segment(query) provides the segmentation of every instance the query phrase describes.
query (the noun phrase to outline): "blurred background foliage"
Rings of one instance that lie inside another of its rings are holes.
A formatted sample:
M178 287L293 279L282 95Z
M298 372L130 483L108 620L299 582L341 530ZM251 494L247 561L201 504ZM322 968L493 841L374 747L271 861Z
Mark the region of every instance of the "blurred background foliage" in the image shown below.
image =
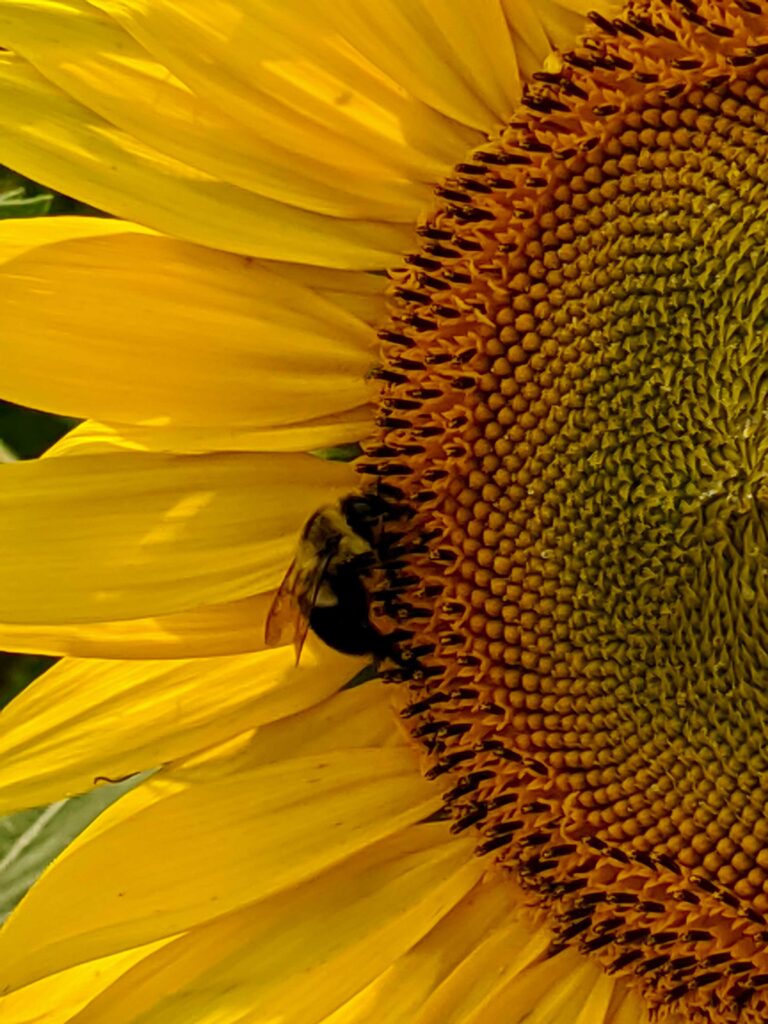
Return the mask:
M48 414L0 400L0 462L36 458L75 424L75 420ZM7 169L0 167L0 219L64 215L101 215L98 211L72 199L47 189ZM0 651L0 708L4 705L42 671L50 665L53 659L34 655L19 655Z

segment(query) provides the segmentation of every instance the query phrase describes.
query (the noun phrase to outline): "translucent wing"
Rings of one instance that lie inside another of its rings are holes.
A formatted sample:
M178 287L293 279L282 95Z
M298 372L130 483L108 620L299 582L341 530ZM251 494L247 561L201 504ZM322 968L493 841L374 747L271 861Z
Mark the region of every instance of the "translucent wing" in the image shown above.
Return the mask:
M297 666L299 663L301 654L310 626L310 619L311 613L317 602L318 596L330 558L329 556L318 561L313 568L313 572L305 580L306 585L299 593L298 602L300 606L299 622L293 638Z
M302 567L299 559L293 560L276 593L265 622L265 643L271 647L280 646L292 639L295 651L295 664L299 664L301 654L310 626L310 615L316 603L330 559L330 555L320 558L314 558Z
M267 646L274 647L283 645L288 639L296 636L302 616L297 594L297 589L300 572L296 559L289 567L276 592L265 621L264 637Z

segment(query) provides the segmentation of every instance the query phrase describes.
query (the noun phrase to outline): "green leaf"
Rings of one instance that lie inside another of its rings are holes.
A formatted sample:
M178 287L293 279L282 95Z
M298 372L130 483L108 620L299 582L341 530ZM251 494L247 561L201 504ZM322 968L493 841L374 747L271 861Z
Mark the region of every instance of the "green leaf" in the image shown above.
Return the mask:
M362 454L361 446L356 442L315 450L310 453L317 457L332 461L336 461L349 462L354 460Z
M20 187L12 189L0 194L0 219L39 217L47 215L50 211L54 198L53 194L44 192L31 196L24 196L24 189Z
M143 773L122 781L100 786L86 794L56 802L46 807L22 811L0 819L0 920L4 919L20 900L48 864L108 806L149 774Z

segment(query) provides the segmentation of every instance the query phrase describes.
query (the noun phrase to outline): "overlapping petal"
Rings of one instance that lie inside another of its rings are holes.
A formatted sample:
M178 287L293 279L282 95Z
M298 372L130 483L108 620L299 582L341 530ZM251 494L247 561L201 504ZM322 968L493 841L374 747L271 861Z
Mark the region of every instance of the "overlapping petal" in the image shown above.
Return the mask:
M211 779L232 771L248 770L282 761L288 751L294 756L320 755L341 749L407 747L413 752L412 741L398 719L392 712L391 693L386 685L376 679L363 684L349 686L329 699L308 707L300 713L277 719L256 733L252 739L222 757L209 757L203 752L174 766L174 776L191 782L194 778ZM346 665L355 664L351 659L345 658Z
M98 783L154 767L206 747L211 747L232 736L310 707L341 688L361 666L358 661L318 647L305 647L300 666L295 666L292 648L285 648L248 655L173 661L116 661L64 659L32 683L14 702L0 713L0 813L41 804L87 790ZM120 744L114 742L115 728L120 730Z
M5 554L0 572L0 622L49 624L141 618L244 597L277 586L290 556L298 529L314 510L354 488L355 475L349 466L298 455L292 457L230 453L185 456L130 452L13 464L3 467L3 488L0 494L0 535Z
M92 659L106 658L111 660L208 658L226 655L238 655L260 649L264 643L264 623L274 597L272 591L234 601L202 606L184 611L160 616L102 622L70 623L37 626L0 624L0 650Z
M272 267L285 277L312 289L333 303L367 324L375 326L381 323L386 314L385 291L390 281L385 274L338 270L327 268L285 263L272 263L264 260L264 265L268 268Z
M500 1014L511 1014L513 1021L526 1021L532 1024L591 1024L604 1023L615 981L605 974L600 966L587 960L577 951L571 950L550 961L543 961L499 988L483 1008L478 1008L466 1018L468 1024L484 1024L484 1020L498 1018Z
M262 258L292 261L342 269L375 269L391 264L414 243L412 226L365 219L343 219L293 207L221 181L183 163L124 132L63 92L17 56L3 52L0 56L0 123L5 161L33 178L116 215L142 223L173 236L226 251Z
M364 10L352 0L343 0L332 8L337 30L354 46L421 100L455 120L483 132L508 116L521 95L521 83L514 46L500 5L494 3L478 4L470 0L387 0Z
M505 926L512 909L509 890L501 878L490 874L480 881L471 892L420 941L369 985L327 1018L326 1024L367 1024L374 1020L379 1024L398 1024L415 1019L428 999L468 955L492 933ZM536 929L528 923L518 919L519 927L525 931Z
M69 1024L81 1009L93 1001L103 989L107 988L140 960L162 946L166 940L86 963L41 980L28 987L0 998L0 1018L4 1024Z
M231 1024L247 1019L264 1022L280 1019L281 1024L318 1024L342 1002L403 955L471 890L482 870L467 841L450 841L443 826L418 826L379 843L298 888L189 932L138 965L76 1018L78 1024L107 1020L114 1024Z
M434 182L455 162L456 154L479 141L480 133L457 122L381 71L380 65L345 43L327 5L290 0L279 5L255 0L246 8L232 0L194 0L183 5L132 0L101 0L95 5L115 19L153 56L193 92L205 97L273 147L283 147L302 160L327 162L334 171L343 166L352 178L387 180L399 173L415 181ZM482 127L491 128L490 118Z
M63 853L26 896L0 932L0 991L6 991L72 965L174 934L301 883L360 850L431 814L439 805L439 794L416 770L415 755L406 747L345 749L288 760L185 785L165 776L151 779L112 806Z
M300 162L284 138L270 142L253 122L258 116L255 110L249 124L235 121L226 109L213 106L206 91L192 91L147 53L125 30L83 0L69 0L53 5L11 0L0 11L0 31L8 47L27 57L47 78L109 122L155 148L220 180L285 203L334 216L370 218L400 222L413 218L429 195L428 187L379 161L368 173L339 176L335 157L344 157L345 142L338 139L341 152L328 153L328 141L316 126ZM231 39L227 53L243 44L237 34ZM259 52L252 52L253 61L259 61ZM353 169L361 161L352 157ZM437 168L427 167L425 177Z
M337 446L354 445L370 430L373 417L372 406L366 405L349 411L321 418L261 429L171 426L163 425L108 424L89 421L79 424L44 453L44 457L55 455L108 454L116 451L159 451L189 454L227 451L303 453L309 451L324 452Z
M477 944L423 1005L416 1018L419 1024L463 1024L470 1021L475 1024L480 1014L485 1013L489 1004L507 984L513 983L533 966L542 961L547 948L551 941L551 934L546 930L520 926L520 911L504 924L489 933L484 940Z
M14 342L6 347L3 362L3 393L13 401L67 415L154 426L205 426L244 431L309 421L356 408L369 400L364 378L373 363L374 334L366 324L314 292L251 260L155 235L115 222L107 233L99 221L59 218L37 222L5 221L0 229L0 333ZM97 225L92 237L85 236L88 223Z

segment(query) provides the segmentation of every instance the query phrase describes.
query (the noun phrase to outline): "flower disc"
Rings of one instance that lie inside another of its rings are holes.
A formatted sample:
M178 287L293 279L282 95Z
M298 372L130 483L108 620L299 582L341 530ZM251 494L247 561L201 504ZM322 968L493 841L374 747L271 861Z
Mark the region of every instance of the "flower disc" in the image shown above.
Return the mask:
M479 852L493 856L525 886L564 944L576 944L611 970L634 976L653 1009L695 1021L763 1021L768 1013L768 765L765 722L768 705L768 190L768 11L754 1L697 3L639 3L613 21L594 15L594 32L540 75L517 118L457 167L421 232L425 243L396 277L390 320L383 332L379 429L362 468L404 513L385 526L373 613L378 628L397 636L406 722L427 753L429 774L444 781L455 830L476 829Z

